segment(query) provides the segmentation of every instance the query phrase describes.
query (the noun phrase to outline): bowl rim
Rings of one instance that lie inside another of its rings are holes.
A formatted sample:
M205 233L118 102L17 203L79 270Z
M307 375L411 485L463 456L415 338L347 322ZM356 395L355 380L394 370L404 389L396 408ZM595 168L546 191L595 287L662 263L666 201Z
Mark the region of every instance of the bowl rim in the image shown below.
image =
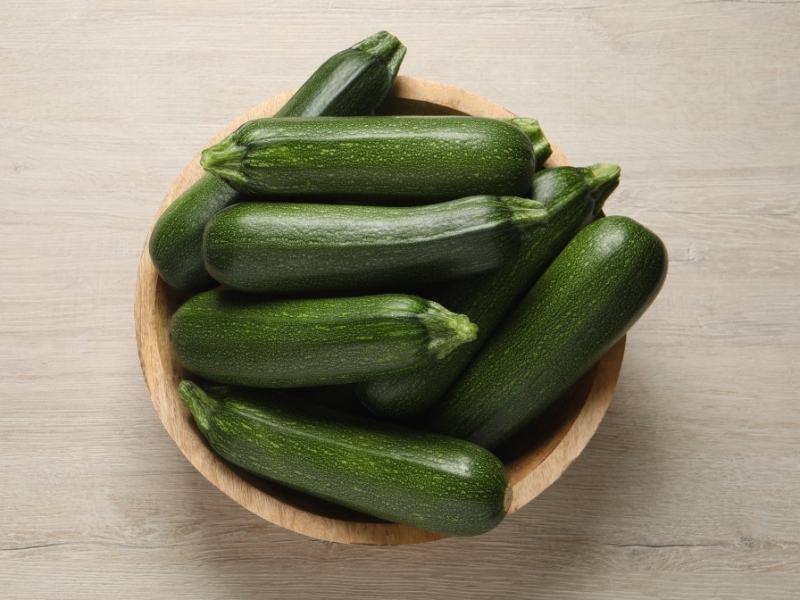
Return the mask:
M203 175L199 151L172 184L158 209L148 232L139 263L134 303L134 315L137 344L142 372L155 409L165 429L189 462L216 487L236 502L271 523L312 538L348 544L395 545L430 542L448 537L399 524L349 521L319 515L286 503L247 482L237 471L212 451L197 428L189 411L181 402L177 391L180 367L165 345L170 315L166 308L166 295L175 294L160 278L149 256L148 246L153 227L162 213L177 196ZM584 449L596 431L608 408L620 373L626 341L624 336L596 364L586 398L580 411L557 427L544 445L505 464L514 492L509 514L522 508L559 478ZM397 76L387 103L408 101L444 107L447 111L496 118L511 118L517 116L495 103L456 86L409 76ZM292 96L294 89L271 98L240 115L212 138L208 145L218 142L246 121L272 115ZM570 165L568 159L553 144L553 153L544 167Z

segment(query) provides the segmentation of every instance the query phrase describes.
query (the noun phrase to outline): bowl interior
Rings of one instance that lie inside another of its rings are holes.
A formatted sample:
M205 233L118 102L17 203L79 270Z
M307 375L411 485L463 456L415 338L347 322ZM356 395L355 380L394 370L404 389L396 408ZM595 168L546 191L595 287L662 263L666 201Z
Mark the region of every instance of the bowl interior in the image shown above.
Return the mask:
M384 522L251 475L226 462L213 451L197 428L189 411L181 403L176 387L185 374L172 352L168 336L170 316L187 297L171 288L158 276L147 251L149 234L140 261L134 307L138 347L143 373L155 408L168 433L191 463L214 485L238 503L270 522L310 537L344 543L385 545L429 542L444 537L406 526ZM584 448L602 420L614 390L623 358L625 341L624 337L545 415L504 445L498 452L509 473L514 493L510 513L518 510L555 481ZM400 76L383 110L388 114L444 115L455 114L501 118L515 116L495 103L455 87L415 78ZM247 120L273 115L292 94L287 92L256 106L223 129L210 143L219 141ZM204 174L197 154L175 181L159 208L153 223L170 203ZM544 167L570 164L556 147Z

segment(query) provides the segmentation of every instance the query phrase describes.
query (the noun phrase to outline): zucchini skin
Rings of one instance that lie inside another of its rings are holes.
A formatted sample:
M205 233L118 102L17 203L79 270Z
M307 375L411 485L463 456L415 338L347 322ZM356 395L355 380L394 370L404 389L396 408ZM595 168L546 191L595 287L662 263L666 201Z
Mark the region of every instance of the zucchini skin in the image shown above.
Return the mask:
M222 180L206 173L166 208L154 226L148 244L148 248L151 259L159 274L171 287L184 292L194 292L214 287L219 284L205 269L202 256L202 237L206 224L213 215L232 204L243 200L243 196Z
M523 296L551 262L583 225L599 213L606 199L618 185L620 170L616 165L599 164L584 168L560 167L540 171L533 177L533 196L548 209L548 225L534 231L516 255L497 270L470 278L424 287L418 292L458 312L467 314L479 329L476 341L458 348L445 358L410 374L385 377L359 383L355 387L365 406L377 415L388 417L409 417L423 412L439 399L489 338L501 320Z
M304 492L376 517L445 535L472 536L489 531L503 519L510 504L511 490L504 466L493 454L468 442L425 432L401 428L376 421L277 397L263 398L257 403L244 398L231 397L221 401L213 399L188 380L179 385L180 397L192 412L199 428L216 452L232 463L246 470Z
M457 200L418 207L392 207L298 203L241 203L221 211L209 221L204 234L203 251L206 269L216 280L232 289L251 293L280 294L374 288L384 286L454 279L497 268L517 252L533 229L546 225L547 212L539 202L516 197L474 196Z
M319 405L342 412L359 414L366 416L371 415L360 401L353 390L352 385L346 384L276 389L272 388L255 388L218 383L200 379L194 379L193 383L197 385L207 394L213 398L220 400L233 396L250 400L257 403L266 398L279 396L289 401L299 401L314 405Z
M381 31L349 48L337 53L320 66L275 115L275 117L299 117L372 115L388 96L406 52L405 46L394 36L385 31Z
M333 56L324 62L273 117L370 115L382 104L389 92L406 51L398 39L387 32L382 31ZM171 286L181 291L195 292L219 285L205 269L201 252L203 231L209 219L221 209L246 199L246 196L234 189L223 180L206 173L202 178L175 200L160 216L153 229L148 245L150 256L161 277Z
M668 259L665 244L652 232L628 217L612 216L595 221L576 235L482 349L456 383L425 417L426 427L444 434L462 438L487 448L495 448L543 412L600 359L633 325L658 295L666 276Z
M464 316L452 313L440 305L415 296L400 294L390 294L343 298L296 299L276 300L232 291L212 290L195 295L178 308L171 321L170 338L177 357L184 367L198 376L218 383L254 387L301 387L355 382L385 373L410 371L451 351L455 346L474 339L476 327Z
M201 163L206 170L224 179L241 191L264 196L329 196L354 199L360 203L367 199L370 204L426 204L476 195L527 196L535 167L534 146L524 131L508 120L453 116L373 116L375 117L258 119L246 123L224 140L202 152Z

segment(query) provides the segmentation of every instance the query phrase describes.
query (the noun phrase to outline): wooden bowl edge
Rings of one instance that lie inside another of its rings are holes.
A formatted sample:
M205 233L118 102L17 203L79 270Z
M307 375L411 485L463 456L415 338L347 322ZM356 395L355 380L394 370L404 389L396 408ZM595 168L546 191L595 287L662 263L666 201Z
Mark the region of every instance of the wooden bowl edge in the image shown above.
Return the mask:
M134 302L134 316L138 351L143 374L155 409L167 432L190 463L217 488L239 504L271 523L306 536L332 542L371 545L398 545L430 542L448 537L396 524L350 522L320 516L286 504L247 484L204 443L189 411L180 400L175 379L166 369L160 353L158 334L167 324L154 308L159 276L149 256L148 247L152 227L166 208L179 194L203 175L198 152L173 183L159 207L147 236L139 264ZM554 482L581 452L598 427L609 404L622 362L624 337L601 361L586 404L561 441L544 461L513 486L514 496L510 512L518 510ZM509 118L516 115L493 102L451 85L407 76L398 76L392 91L393 96L439 103L456 111L498 118ZM209 145L217 142L249 119L272 116L295 91L289 91L274 97L252 108L233 121L210 140ZM544 167L570 165L568 159L552 144L553 152ZM606 374L598 384L600 372ZM594 399L596 389L601 395Z
M555 482L569 467L582 452L598 428L610 404L620 372L626 343L625 335L597 363L594 378L584 406L564 436L544 460L525 476L513 485L513 494L509 514L519 510Z

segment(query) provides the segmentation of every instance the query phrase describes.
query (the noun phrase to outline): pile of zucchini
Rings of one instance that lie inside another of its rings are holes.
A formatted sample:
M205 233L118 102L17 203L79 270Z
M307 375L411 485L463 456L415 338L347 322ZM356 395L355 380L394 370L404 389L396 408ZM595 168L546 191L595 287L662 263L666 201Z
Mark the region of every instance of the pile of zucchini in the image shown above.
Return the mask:
M191 295L172 316L170 338L176 356L194 379L181 382L179 394L212 447L228 461L253 473L375 517L447 535L476 535L494 528L507 513L512 493L504 466L492 452L553 405L636 321L659 292L667 271L667 251L657 235L625 216L599 218L604 203L620 182L617 165L542 168L551 148L535 119L377 116L407 50L393 35L381 31L326 61L273 118L250 121L201 155L206 175L171 204L155 225L149 243L150 257L165 282Z

